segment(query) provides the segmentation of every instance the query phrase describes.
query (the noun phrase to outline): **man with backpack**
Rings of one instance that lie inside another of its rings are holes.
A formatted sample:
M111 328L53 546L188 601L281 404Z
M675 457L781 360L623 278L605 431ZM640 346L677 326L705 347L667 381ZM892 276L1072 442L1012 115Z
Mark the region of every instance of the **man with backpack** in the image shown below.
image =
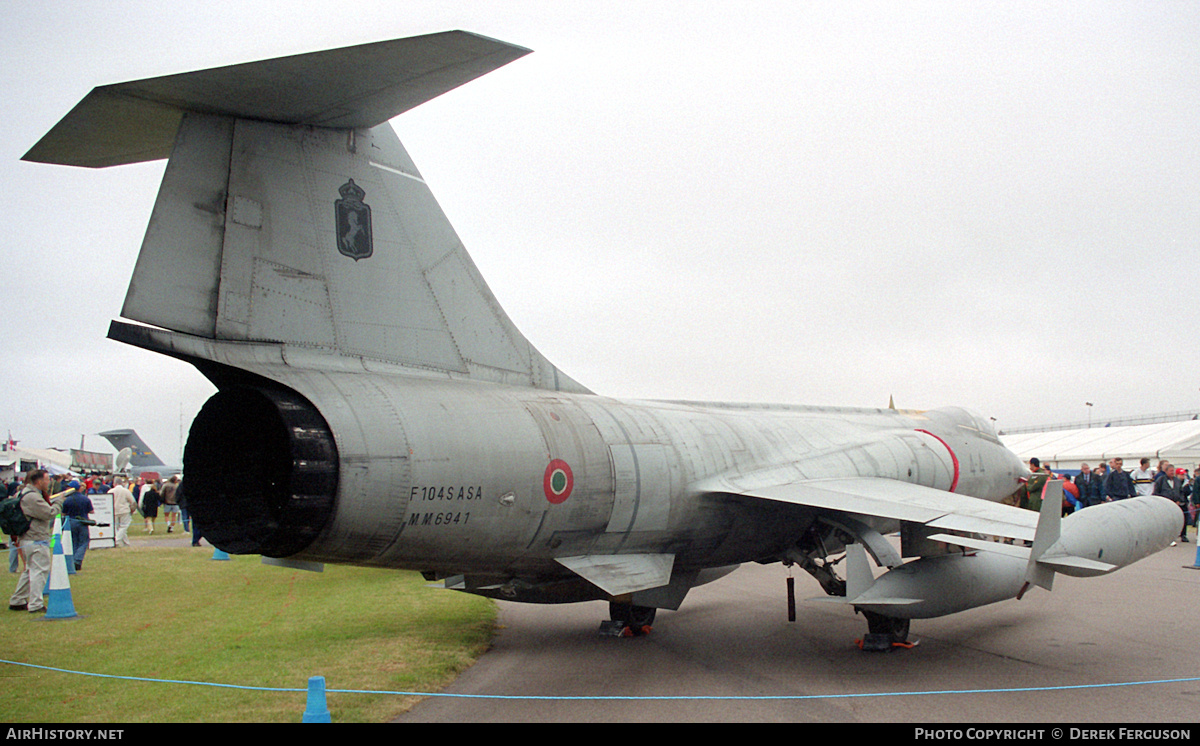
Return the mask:
M16 589L10 598L9 609L15 611L41 612L45 610L43 595L50 569L52 557L49 543L52 521L59 512L64 494L52 500L49 496L50 478L45 470L37 469L28 473L24 485L18 494L20 511L28 521L28 529L12 537L19 542L19 550L25 562L25 567L19 578Z

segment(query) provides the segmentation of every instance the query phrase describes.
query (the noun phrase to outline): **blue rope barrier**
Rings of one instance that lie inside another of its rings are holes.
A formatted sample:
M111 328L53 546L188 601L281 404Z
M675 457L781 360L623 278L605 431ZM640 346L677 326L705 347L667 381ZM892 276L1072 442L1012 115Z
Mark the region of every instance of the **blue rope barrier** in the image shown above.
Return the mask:
M1109 683L1007 688L944 690L798 695L658 695L636 696L584 695L504 695L443 693L379 690L326 689L326 693L367 694L381 694L424 697L445 697L471 699L518 700L591 701L652 701L751 700L755 701L833 699L909 696L1014 693L1110 688L1178 683L1200 682L1200 677ZM158 679L76 671L7 660L0 660L0 664L7 664L76 675L155 683L183 684L249 690L280 692L307 692L308 688L275 688L180 680Z
M156 683L184 684L249 690L287 692L307 692L306 688L292 689L262 687L181 680L159 679L76 671L15 661L0 660L0 663L39 669L69 674L105 678Z

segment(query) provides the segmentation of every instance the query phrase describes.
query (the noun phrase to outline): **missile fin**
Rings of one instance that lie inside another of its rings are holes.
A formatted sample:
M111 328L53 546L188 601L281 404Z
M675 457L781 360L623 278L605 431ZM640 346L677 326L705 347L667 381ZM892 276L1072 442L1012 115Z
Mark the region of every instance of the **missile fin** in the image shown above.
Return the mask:
M1001 542L943 533L929 535L927 538L933 541L942 542L972 550L993 552L1021 559L1028 559L1030 555L1030 548L1013 544L1005 544Z
M1026 573L1026 585L1032 584L1051 591L1055 572L1052 565L1040 563L1040 559L1048 554L1049 550L1057 544L1061 534L1061 510L1063 489L1061 480L1048 480L1043 488L1041 509ZM1065 555L1065 551L1051 554Z
M1120 566L1086 558L1068 555L1060 556L1044 556L1038 560L1038 564L1048 566L1056 570L1066 569L1075 570L1072 574L1079 575L1096 576L1106 574L1115 570Z
M846 560L846 599L851 600L857 598L870 589L875 583L864 546L858 542L846 546L847 555Z
M817 596L804 599L810 602L832 603L836 604L851 605L869 610L884 612L886 607L909 606L922 603L924 599L897 597L872 597L867 599L836 596Z

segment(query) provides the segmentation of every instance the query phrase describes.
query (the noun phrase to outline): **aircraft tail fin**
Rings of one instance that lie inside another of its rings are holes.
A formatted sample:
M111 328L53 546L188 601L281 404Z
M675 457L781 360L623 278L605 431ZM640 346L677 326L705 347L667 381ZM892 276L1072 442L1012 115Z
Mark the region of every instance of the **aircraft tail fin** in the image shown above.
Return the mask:
M120 451L127 447L131 449L130 464L135 467L146 467L165 466L164 462L149 448L133 429L118 429L99 433L99 435L107 439L116 450Z
M528 50L463 32L448 32L96 88L27 155L25 159L90 166L105 166L170 156L121 315L126 318L203 339L280 345L297 360L369 367L379 362L427 373L584 393L588 391L549 363L514 326L493 295L386 119L524 55ZM144 339L119 328L109 335L124 341Z

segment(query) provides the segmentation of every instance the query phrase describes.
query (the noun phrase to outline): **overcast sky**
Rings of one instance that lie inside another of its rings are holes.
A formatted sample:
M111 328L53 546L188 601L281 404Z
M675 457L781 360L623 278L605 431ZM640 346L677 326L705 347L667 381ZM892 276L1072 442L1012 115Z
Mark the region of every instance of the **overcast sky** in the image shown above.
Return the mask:
M181 434L214 388L188 365L104 339L110 318L117 318L166 161L97 171L20 162L19 158L94 86L425 33L461 28L534 49L534 53L392 121L497 297L520 329L553 363L596 392L619 397L757 401L859 406L967 406L1007 426L1077 420L1106 418L1200 407L1200 2L604 2L361 2L71 2L12 4L0 17L2 225L0 269L7 283L0 425L27 446L109 448L94 432L132 426L169 462L181 458Z

